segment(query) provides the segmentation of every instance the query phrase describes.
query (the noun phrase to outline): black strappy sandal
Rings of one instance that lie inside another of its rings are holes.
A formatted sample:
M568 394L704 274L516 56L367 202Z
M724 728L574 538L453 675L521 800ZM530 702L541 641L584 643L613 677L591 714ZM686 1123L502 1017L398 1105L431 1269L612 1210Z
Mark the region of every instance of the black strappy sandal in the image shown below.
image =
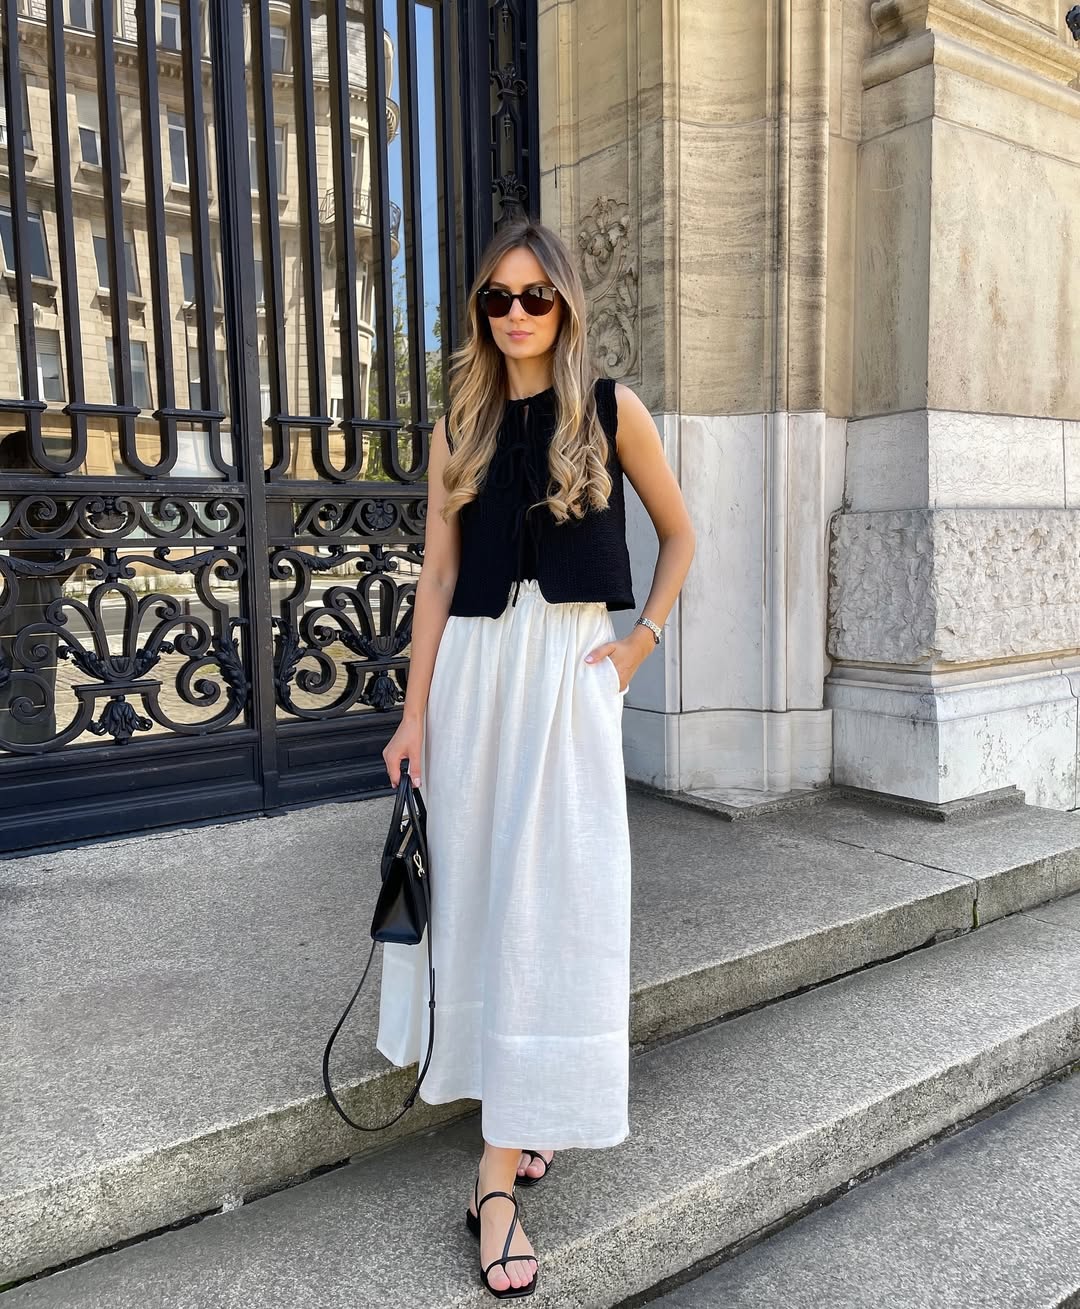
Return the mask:
M540 1159L545 1165L544 1172L538 1176L533 1176L526 1174L516 1176L516 1184L527 1185L533 1185L544 1180L547 1176L554 1162L554 1151L552 1161L544 1160L542 1154L525 1146L521 1152L531 1155L535 1159Z
M505 1265L514 1259L538 1262L535 1255L512 1256L508 1254L515 1226L519 1224L518 1213L518 1201L512 1194L497 1190L486 1193L481 1199L478 1195L479 1171L473 1193L477 1211L475 1216L467 1207L466 1214L466 1227L479 1240L481 1233L479 1213L483 1203L488 1199L498 1196L510 1199L514 1206L514 1216L507 1233L502 1256L494 1260L485 1268L481 1268L480 1279L488 1291L496 1298L520 1298L534 1293L538 1279L538 1266L532 1279L526 1286L520 1287L509 1286L502 1290L497 1290L490 1285L486 1274L497 1264Z

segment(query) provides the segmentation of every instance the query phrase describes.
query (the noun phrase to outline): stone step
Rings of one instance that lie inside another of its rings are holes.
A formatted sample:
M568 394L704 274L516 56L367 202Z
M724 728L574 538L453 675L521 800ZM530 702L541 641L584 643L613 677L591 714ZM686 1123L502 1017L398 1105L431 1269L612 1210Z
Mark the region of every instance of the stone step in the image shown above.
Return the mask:
M662 1284L987 1107L1080 1060L1080 896L1062 905L1023 913L642 1052L632 1061L630 1138L608 1151L560 1151L550 1177L534 1190L519 1188L523 1223L541 1258L536 1305L608 1307ZM475 1114L285 1190L9 1290L11 1309L142 1309L150 1301L178 1309L257 1304L262 1309L482 1308L491 1302L478 1277L478 1248L462 1222L480 1146L480 1117ZM952 1245L947 1214L934 1215L933 1258L945 1258Z
M942 1306L984 1306L988 1309L1061 1309L1080 1300L1080 1075L1038 1089L1005 1110L923 1150L695 1280L649 1302L658 1309L756 1309L774 1305L792 1309L869 1309L938 1309Z
M0 1068L0 1100L5 1118L0 1146L0 1285L177 1221L238 1202L327 1165L469 1112L476 1104L417 1105L388 1133L356 1133L339 1121L323 1095L319 1070L322 1047L367 955L377 859L393 801L387 798L350 805L329 805L272 818L182 830L0 862L0 956L10 962L0 996L0 1028L10 1034L9 1056ZM633 860L632 1041L640 1047L941 939L1080 887L1080 818L1024 805L962 821L938 822L840 799L737 823L657 797L630 795ZM354 1116L375 1123L393 1115L416 1073L393 1068L375 1049L379 951L366 988L341 1040L334 1075Z

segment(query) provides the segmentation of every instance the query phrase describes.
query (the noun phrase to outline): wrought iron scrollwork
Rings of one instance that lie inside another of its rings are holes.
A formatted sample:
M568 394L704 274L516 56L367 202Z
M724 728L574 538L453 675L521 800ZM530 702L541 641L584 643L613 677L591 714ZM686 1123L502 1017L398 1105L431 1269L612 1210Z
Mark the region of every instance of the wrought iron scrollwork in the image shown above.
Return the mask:
M401 531L409 535L421 534L426 516L427 497L368 497L357 499L327 497L316 499L300 506L294 521L294 540L298 542L306 540L321 542L353 535L367 540Z
M129 494L28 495L12 500L6 519L0 523L0 537L47 543L52 540L76 536L91 541L121 541L127 538L144 536L160 540L183 540L191 537L211 535L217 539L237 539L245 530L244 503L237 497L218 497L202 502L193 502L174 496L160 496L146 501Z
M414 600L427 512L425 448L464 320L459 297L496 222L534 212L539 199L537 0L464 0L458 7L401 0L394 36L381 30L383 6L295 6L285 45L266 5L211 4L200 45L197 5L184 6L179 56L160 61L161 34L131 20L131 5L112 5L124 38L123 78L110 56L111 23L81 32L47 1L8 3L4 16L10 236L4 333L13 334L20 368L9 368L0 420L0 848L155 825L380 786L378 714L388 735L407 689ZM97 96L96 132L67 135L52 124L74 122L74 96ZM52 167L35 166L28 142L53 142ZM95 231L83 220L87 185L99 198ZM438 205L425 202L428 164L439 171ZM187 193L184 223L174 223L173 186ZM236 95L249 71L266 95ZM123 196L130 180L141 201L133 210ZM332 280L338 296L332 319L326 294ZM335 167L321 168L327 140ZM422 78L437 94L416 96Z
M536 116L532 110L537 88L530 87L527 66L528 36L532 25L535 0L489 0L489 79L495 92L490 124L490 152L493 163L491 182L493 194L497 200L496 225L526 217L538 198L531 192L537 184L538 173L535 138Z
M274 677L278 706L301 720L337 717L360 705L384 712L401 706L407 681L407 649L411 640L416 577L401 574L402 564L418 571L421 562L418 547L373 545L370 550L352 551L339 545L326 554L313 554L292 547L275 551L270 570L275 579L293 581L292 591L280 601L280 614L274 617ZM332 583L313 604L312 591L317 574L356 567L360 578Z
M240 503L213 499L197 505L173 497L146 504L125 496L78 496L65 499L37 496L15 502L2 529L8 553L0 555L0 696L0 749L32 755L57 750L88 734L123 744L156 728L180 736L203 735L224 728L246 712L251 690L240 640L245 624L214 587L237 587L245 571L239 552L218 541L195 552L183 537L215 524L227 538L241 532L244 517ZM162 574L191 574L194 595L181 597L156 589L138 595L135 580L160 589ZM91 586L84 599L63 589L80 569ZM173 541L144 552L139 548L148 539ZM67 723L60 723L65 703L70 711Z

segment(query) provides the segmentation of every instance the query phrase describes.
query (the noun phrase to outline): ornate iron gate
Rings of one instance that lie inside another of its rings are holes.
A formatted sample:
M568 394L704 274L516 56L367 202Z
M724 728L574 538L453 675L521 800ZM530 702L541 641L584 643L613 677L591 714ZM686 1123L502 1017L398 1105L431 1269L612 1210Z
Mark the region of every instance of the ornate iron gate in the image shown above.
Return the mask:
M493 225L536 206L536 0L175 0L3 0L0 222L5 294L0 300L0 505L0 850L385 790L381 751L397 722L407 676L413 592L422 557L428 440L474 261Z

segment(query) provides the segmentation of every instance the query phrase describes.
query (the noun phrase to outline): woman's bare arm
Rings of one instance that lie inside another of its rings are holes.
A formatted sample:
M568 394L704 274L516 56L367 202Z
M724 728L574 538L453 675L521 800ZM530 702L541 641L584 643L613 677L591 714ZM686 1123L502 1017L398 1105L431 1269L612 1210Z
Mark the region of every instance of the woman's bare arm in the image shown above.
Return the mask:
M666 458L661 438L649 410L632 389L617 383L616 396L618 411L617 451L621 465L650 516L660 544L652 585L640 613L663 627L682 587L695 551L696 535L677 480ZM647 628L636 626L630 635L648 652L654 648L654 640Z

